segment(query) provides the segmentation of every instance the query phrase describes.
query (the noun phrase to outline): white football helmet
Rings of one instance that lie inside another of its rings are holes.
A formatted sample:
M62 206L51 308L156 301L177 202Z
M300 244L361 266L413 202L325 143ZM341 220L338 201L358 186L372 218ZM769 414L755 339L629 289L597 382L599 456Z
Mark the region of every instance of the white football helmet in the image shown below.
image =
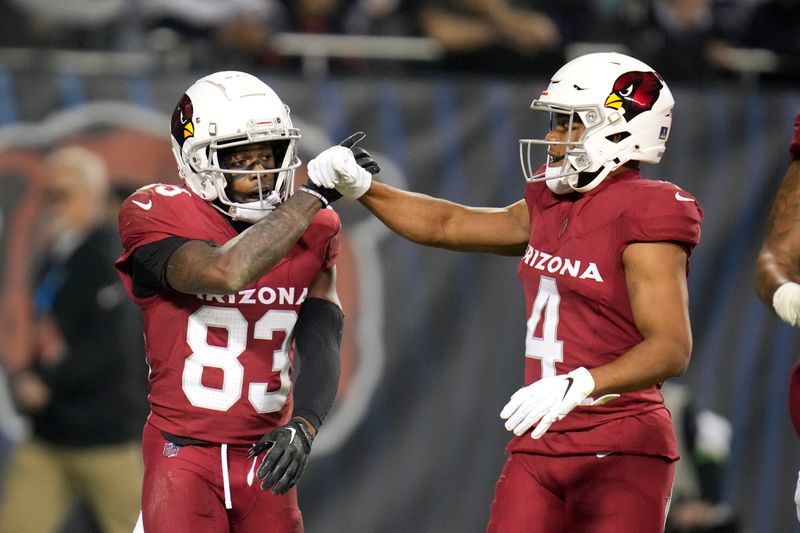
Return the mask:
M658 73L640 60L618 53L592 53L577 58L567 63L553 75L549 85L531 105L531 110L550 112L552 124L558 115L567 115L568 132L572 129L573 120L579 119L586 128L581 138L574 142L559 142L542 139L520 139L520 158L526 180L530 182L547 181L549 187L556 193L589 191L598 185L611 172L630 160L657 163L661 160L670 131L674 101L670 91ZM545 172L535 172L542 164L532 163L532 145L566 145L565 157L556 162L548 158L542 160L546 163ZM580 173L597 173L586 183L579 183Z
M288 108L271 88L254 76L243 72L223 71L202 78L189 87L176 106L171 119L171 144L181 177L192 191L233 219L254 223L262 219L293 193L294 171L302 163L297 155L296 142L301 136L299 129L293 127ZM278 167L268 170L234 170L221 168L218 152L223 149L267 141L272 142ZM226 194L226 176L254 174L258 176L260 192L264 190L261 181L263 174L277 174L274 186L267 196L261 195L258 200L245 203L233 202ZM227 207L227 211L214 202L215 200Z

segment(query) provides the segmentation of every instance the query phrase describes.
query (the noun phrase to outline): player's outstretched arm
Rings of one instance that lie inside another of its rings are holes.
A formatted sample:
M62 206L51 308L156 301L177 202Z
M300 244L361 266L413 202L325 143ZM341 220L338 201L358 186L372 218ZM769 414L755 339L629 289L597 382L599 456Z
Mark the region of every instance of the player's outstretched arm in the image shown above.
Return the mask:
M362 134L356 134L341 144L323 151L308 164L310 180L320 188L333 188L346 197L357 199L390 229L407 239L420 244L460 251L495 253L503 255L522 255L529 240L530 227L527 208L523 200L504 208L472 208L441 199L402 190L372 180L372 175L380 172L380 166L368 152L360 147L354 147L348 141Z
M461 251L493 253L504 255L522 255L530 237L529 215L524 199L504 208L482 208L468 207L445 200L417 193L401 190L374 180L369 190L358 200L389 228L403 237L419 244Z
M769 217L762 247L757 259L755 285L757 295L766 306L774 311L786 322L795 326L800 325L800 160L795 159L788 167L778 191Z

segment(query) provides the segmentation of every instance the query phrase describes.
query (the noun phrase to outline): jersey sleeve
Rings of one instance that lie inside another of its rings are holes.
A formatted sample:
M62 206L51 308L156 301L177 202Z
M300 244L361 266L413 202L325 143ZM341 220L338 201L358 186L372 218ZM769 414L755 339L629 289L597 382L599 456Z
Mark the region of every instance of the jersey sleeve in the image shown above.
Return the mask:
M703 212L701 207L692 195L672 184L664 182L653 182L653 185L642 190L640 194L631 197L624 216L623 233L623 240L626 245L636 242L673 242L683 245L689 255L695 245L699 242Z
M325 256L322 267L323 269L328 270L334 267L339 254L340 240L340 234L338 233L331 237L326 250Z
M170 185L152 185L138 190L124 201L119 213L119 226L120 238L124 249L122 260L127 259L133 251L142 246L171 237L198 238L190 234L192 226L192 216L197 216L191 193L181 187Z
M314 221L308 231L310 240L323 243L324 248L322 260L321 269L326 270L333 268L336 264L339 253L340 245L341 222L337 213L332 209L322 209L315 217Z
M800 160L800 114L799 112L795 118L794 127L794 134L792 140L790 144L789 149L791 155L794 160Z

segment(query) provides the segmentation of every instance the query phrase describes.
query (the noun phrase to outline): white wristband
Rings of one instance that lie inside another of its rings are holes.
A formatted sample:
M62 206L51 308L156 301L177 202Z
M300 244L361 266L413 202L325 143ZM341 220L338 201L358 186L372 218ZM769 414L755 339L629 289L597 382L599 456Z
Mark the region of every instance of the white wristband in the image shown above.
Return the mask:
M320 193L307 186L304 184L299 187L298 190L304 192L313 196L317 198L322 204L323 209L329 206L329 201Z
M774 310L781 319L793 326L800 324L800 284L793 282L787 282L783 284L774 292L772 301Z

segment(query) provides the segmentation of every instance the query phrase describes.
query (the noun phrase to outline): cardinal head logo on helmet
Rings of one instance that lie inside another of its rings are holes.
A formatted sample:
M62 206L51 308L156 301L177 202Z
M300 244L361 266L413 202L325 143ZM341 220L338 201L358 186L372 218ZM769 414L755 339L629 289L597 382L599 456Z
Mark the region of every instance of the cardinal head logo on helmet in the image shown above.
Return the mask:
M182 147L186 139L194 136L193 115L193 105L189 96L184 94L176 106L171 119L171 134L178 144Z
M612 91L605 100L605 107L619 110L624 109L624 118L629 121L643 112L652 109L653 105L657 100L664 84L660 77L654 72L638 72L634 71L623 74L616 79Z

